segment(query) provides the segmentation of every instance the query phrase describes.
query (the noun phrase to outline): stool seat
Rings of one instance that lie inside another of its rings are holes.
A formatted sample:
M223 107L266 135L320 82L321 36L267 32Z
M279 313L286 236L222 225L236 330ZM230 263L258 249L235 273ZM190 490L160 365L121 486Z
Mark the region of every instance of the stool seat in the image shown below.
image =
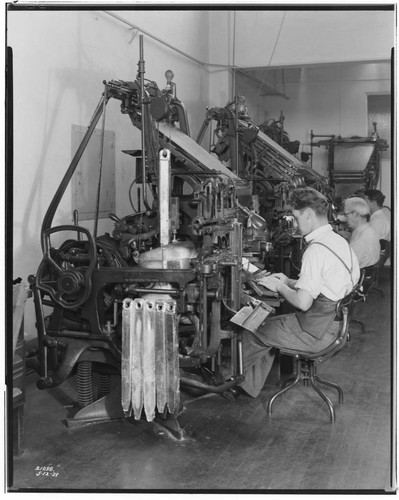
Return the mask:
M322 350L316 353L306 352L290 349L280 349L280 354L291 356L294 358L296 366L296 375L287 381L281 389L271 397L268 403L268 414L272 415L272 406L276 398L287 392L294 387L301 381L306 385L310 384L326 403L329 409L330 417L331 422L335 422L335 412L334 405L325 393L324 393L318 384L329 386L337 390L339 399L339 403L343 403L343 391L337 384L321 379L317 373L317 365L329 358L333 356L344 347L348 339L348 301L344 302L346 298L337 303L337 315L341 323L339 331L333 342L328 346Z

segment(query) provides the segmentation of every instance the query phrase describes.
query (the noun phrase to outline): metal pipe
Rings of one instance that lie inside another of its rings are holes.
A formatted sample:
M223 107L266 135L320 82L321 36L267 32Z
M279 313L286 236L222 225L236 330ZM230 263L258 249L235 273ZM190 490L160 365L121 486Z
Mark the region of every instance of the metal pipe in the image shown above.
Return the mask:
M238 107L238 97L239 96L235 95L235 146L235 166L234 170L233 170L236 175L239 175L239 128Z
M205 276L204 275L202 281L203 285L202 306L202 334L201 336L202 348L206 348L207 346L207 341L208 319L208 314L207 291L207 280Z
M193 379L189 378L182 376L184 377L180 377L180 383L184 385L190 386L205 390L205 391L213 393L221 393L231 388L244 381L244 377L240 376L223 384L215 386L209 385L203 382Z
M236 39L236 11L234 11L233 14L233 41L232 58L233 66L235 66L235 59ZM236 73L235 69L233 69L232 88L232 94L231 98L233 99L236 94L237 94L236 87Z
M73 222L75 226L78 226L79 224L79 214L78 210L75 209L73 213ZM81 240L81 236L79 231L77 235L77 240L79 241Z
M234 309L237 311L240 305L241 283L242 259L242 224L238 222L233 223L232 240L232 260L238 264L231 267L231 302Z
M237 337L233 336L230 341L231 349L231 356L233 372L233 376L236 377L238 373L237 359L238 359L237 355L238 355Z
M181 293L177 290L165 289L153 288L149 289L143 288L135 288L134 291L138 293L142 293L151 294L153 293L158 294L164 294L172 296L177 296Z
M167 149L162 149L159 154L159 172L158 176L159 182L159 216L160 238L161 247L170 243L170 210L171 174L170 151Z
M243 351L242 340L240 337L237 339L238 357L238 373L239 375L243 375Z
M146 159L145 136L145 127L146 123L145 112L145 95L144 78L145 70L144 66L143 45L143 35L140 35L139 39L140 49L140 56L138 74L140 82L140 94L141 116L141 138L142 160L142 175L143 197L143 202L146 209L148 209L146 185L147 180L146 177Z
M46 334L45 321L42 303L41 294L39 290L36 285L35 281L31 282L33 291L33 296L35 312L37 320L38 343L39 355L39 375L46 378L48 376L47 365L47 348L44 343L44 339L46 338Z
M220 64L216 64L203 62L188 54L160 39L149 32L144 30L138 26L117 15L113 13L108 11L103 11L108 15L122 22L146 35L162 44L180 54L188 58L203 67L222 67L231 69L235 67L231 65Z
M100 147L99 156L99 171L97 191L96 204L95 218L94 225L94 239L96 239L97 235L100 203L102 174L103 160L104 145L105 129L106 105L107 87L105 84L104 92L103 113L102 126Z

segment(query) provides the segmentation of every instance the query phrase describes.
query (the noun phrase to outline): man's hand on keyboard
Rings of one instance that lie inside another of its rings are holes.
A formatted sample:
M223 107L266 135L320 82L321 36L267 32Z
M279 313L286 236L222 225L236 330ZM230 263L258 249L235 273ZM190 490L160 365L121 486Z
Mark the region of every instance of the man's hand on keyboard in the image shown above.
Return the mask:
M282 282L287 285L289 284L290 280L284 273L274 273L276 274L272 274L271 277L274 277L278 279Z
M277 288L278 286L281 282L279 279L272 275L262 277L255 281L259 284L265 287L274 292L277 292Z

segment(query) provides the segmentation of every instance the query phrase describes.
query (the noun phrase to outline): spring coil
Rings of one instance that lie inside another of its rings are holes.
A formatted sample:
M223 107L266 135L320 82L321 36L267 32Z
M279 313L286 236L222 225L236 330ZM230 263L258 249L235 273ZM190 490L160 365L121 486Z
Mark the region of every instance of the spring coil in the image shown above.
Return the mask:
M89 361L82 361L78 363L77 372L77 384L78 402L81 407L85 407L93 402L92 374L92 363Z
M100 398L110 393L111 387L111 376L108 374L100 374L99 381L99 386L98 397Z

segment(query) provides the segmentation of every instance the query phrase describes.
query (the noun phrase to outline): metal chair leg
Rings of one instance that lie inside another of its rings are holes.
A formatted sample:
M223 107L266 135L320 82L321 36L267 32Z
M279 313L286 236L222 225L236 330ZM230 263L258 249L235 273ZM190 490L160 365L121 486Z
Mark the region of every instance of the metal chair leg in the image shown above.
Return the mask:
M333 424L335 421L335 411L333 405L331 401L324 392L320 389L315 381L316 380L310 379L311 385L322 398L325 401L329 408L331 421Z
M350 322L353 322L360 325L361 326L361 330L364 335L365 333L365 326L363 322L357 319L352 317L351 319L350 317Z
M316 370L315 366L312 362L310 365L310 382L312 386L315 390L322 398L325 401L329 408L331 420L332 423L335 422L335 412L334 407L331 401L318 385L315 379L316 374Z
M300 360L298 360L297 363L297 372L295 380L290 384L280 390L271 397L268 403L268 415L272 415L272 406L275 399L286 392L294 387L301 379Z
M317 369L314 362L306 362L309 372L305 374L302 366L303 360L297 359L297 371L295 380L290 384L280 390L271 397L268 403L268 415L272 415L272 406L276 398L293 388L300 380L309 381L314 389L326 403L329 409L331 422L335 423L335 410L332 402L319 386L318 383L326 385L336 389L338 391L339 403L343 403L343 391L338 385L320 378L317 374Z
M384 291L381 289L374 286L369 290L369 293L373 293L372 292L380 294L381 297L384 298Z
M282 381L281 386L283 388L285 388L290 382L294 382L296 380L297 376L296 373L295 375L288 377L284 380Z
M339 397L339 403L343 403L343 392L341 388L336 384L322 379L317 375L315 375L314 378L318 383L326 385L334 388L338 391Z

